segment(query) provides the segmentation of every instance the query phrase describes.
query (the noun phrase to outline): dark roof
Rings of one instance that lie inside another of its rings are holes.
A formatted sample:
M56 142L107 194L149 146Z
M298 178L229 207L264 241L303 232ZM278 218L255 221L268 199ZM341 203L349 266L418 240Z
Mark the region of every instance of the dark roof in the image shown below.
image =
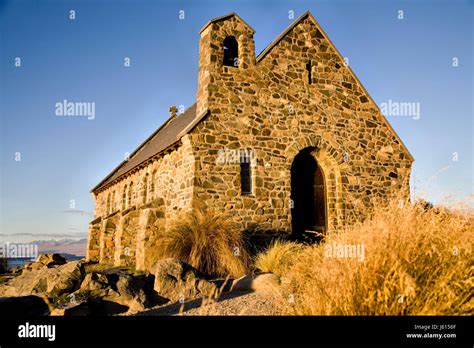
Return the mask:
M129 156L129 160L124 161L117 167L96 186L91 190L93 192L110 183L152 157L166 149L181 139L181 137L191 130L204 115L196 115L196 104L194 104L183 113L177 116L172 116L149 137Z

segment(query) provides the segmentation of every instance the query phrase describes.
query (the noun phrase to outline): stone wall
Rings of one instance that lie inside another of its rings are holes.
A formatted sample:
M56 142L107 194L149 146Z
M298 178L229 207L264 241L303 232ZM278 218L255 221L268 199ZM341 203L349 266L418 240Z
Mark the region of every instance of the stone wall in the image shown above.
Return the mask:
M194 171L194 161L189 140L187 136L181 140L181 145L166 153L157 156L101 190L94 195L96 203L94 212L95 218L89 227L88 253L87 258L106 264L133 266L143 269L152 260L146 257L146 250L153 241L153 235L157 229L165 229L167 222L174 218L176 211L190 208L193 195Z
M166 208L166 215L172 214L176 210L181 209L189 205L192 197L194 172L194 160L192 156L192 150L187 136L181 140L182 145L173 149L164 154L160 154L153 159L130 172L125 176L105 187L94 196L95 202L95 206L94 217L104 217L112 214L118 211L123 211L132 207L140 207L152 201L157 198L163 198Z
M258 62L252 57L254 44L251 31L235 16L209 25L201 34L198 104L209 109L210 115L192 131L192 140L196 162L196 182L195 197L227 211L246 229L252 228L291 231L291 165L298 152L307 147L314 147L313 155L324 173L326 190L328 229L332 229L358 215L361 208L374 196L388 197L389 193L407 190L412 160L374 103L309 15L297 24ZM249 195L242 195L240 189L240 163L218 163L219 151L249 149L257 153L253 163L253 192ZM232 34L239 41L239 61L247 62L236 67L223 66L223 40ZM307 69L310 60L311 82Z
M86 259L93 261L99 261L100 249L101 222L101 217L99 217L90 222L89 226L87 244Z

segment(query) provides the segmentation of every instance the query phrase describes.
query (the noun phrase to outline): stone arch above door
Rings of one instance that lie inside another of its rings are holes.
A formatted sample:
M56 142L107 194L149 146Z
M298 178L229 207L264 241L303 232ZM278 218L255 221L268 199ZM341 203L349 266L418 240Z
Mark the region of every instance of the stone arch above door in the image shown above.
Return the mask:
M326 192L326 205L327 209L326 213L327 225L327 231L333 231L344 223L344 209L341 173L346 169L347 165L344 161L344 157L342 151L336 149L330 144L319 136L307 136L298 138L286 149L286 163L285 168L291 179L291 167L294 160L298 153L307 148L314 148L310 153L314 158L321 169L324 176ZM287 186L291 188L291 183Z

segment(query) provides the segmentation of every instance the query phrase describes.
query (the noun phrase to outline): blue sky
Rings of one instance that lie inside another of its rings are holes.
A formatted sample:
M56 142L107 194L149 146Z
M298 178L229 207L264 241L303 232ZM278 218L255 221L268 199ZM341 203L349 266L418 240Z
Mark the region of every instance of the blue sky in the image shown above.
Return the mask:
M72 235L86 232L88 223L92 218L93 202L89 191L167 118L169 105L190 105L194 102L197 84L199 30L209 19L235 11L256 30L255 43L257 55L293 21L288 12L294 10L295 18L310 10L378 104L389 101L420 103L420 118L388 116L389 121L415 157L411 188L435 203L442 202L447 193L459 199L472 195L473 151L473 1L467 1L230 1L206 1L84 0L78 1L0 0L0 43L1 167L0 236L18 233ZM83 117L59 117L55 115L55 104L65 99L75 102L94 102L96 109L93 121ZM130 67L124 67L124 57L130 57ZM76 19L69 20L70 10L75 10ZM16 57L21 58L21 67L15 67ZM185 19L179 19L180 11L184 11ZM458 66L453 67L453 58L457 58ZM403 10L403 19L399 19L399 10ZM70 210L71 199L76 207Z

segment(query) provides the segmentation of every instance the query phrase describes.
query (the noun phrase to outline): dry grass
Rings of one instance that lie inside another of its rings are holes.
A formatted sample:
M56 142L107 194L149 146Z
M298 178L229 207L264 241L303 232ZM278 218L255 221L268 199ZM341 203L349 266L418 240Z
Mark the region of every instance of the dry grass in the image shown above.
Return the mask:
M264 273L270 272L280 276L291 266L294 260L294 255L303 249L302 245L298 243L278 240L277 240L271 244L267 250L258 254L255 258L254 264L255 268Z
M324 244L305 247L299 251L290 246L275 245L276 251L270 250L258 258L263 266L283 274L283 297L282 306L287 314L310 315L474 315L474 262L472 256L472 243L474 235L474 217L472 211L455 212L444 209L431 209L421 204L399 206L399 200L387 205L379 205L368 220L358 223L339 232L328 235ZM282 250L292 250L283 257L268 255L279 255ZM276 266L271 259L278 259L283 262ZM352 255L345 252L358 250L359 254Z
M229 217L211 208L201 204L191 211L180 213L166 231L162 231L158 237L157 253L159 258L173 257L188 263L208 276L227 276L240 277L248 272L250 262L247 249L242 234Z

